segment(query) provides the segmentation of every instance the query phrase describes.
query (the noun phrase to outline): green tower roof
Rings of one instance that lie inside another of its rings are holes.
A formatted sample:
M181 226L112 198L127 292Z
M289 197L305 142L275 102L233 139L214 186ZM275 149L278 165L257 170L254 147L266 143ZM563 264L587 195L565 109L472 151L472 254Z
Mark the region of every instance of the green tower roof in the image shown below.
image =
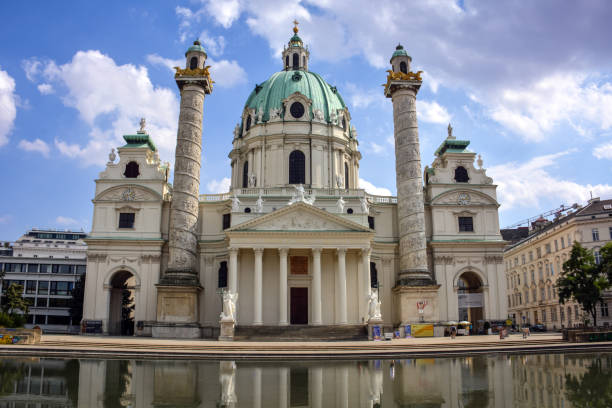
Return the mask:
M157 150L154 143L148 134L144 133L140 133L133 135L124 135L123 137L127 144L122 147L133 148L147 147L153 151Z
M205 54L207 53L205 51L198 39L195 41L194 41L193 45L189 47L185 54L186 57L188 53L193 51L200 52L201 52Z
M411 58L401 44L396 45L396 49L391 58L391 59L397 56L406 56L409 58Z
M467 148L471 141L465 140L461 140L446 138L434 153L436 156L440 156L445 153L471 153Z
M292 94L298 92L312 100L310 111L312 117L313 110L320 109L323 113L326 121L330 122L330 113L340 109L345 109L346 105L335 87L330 85L319 75L314 72L289 70L275 73L266 81L256 86L246 101L245 107L255 109L256 113L260 108L264 110L263 121L268 121L270 109L275 108L282 109L282 101Z

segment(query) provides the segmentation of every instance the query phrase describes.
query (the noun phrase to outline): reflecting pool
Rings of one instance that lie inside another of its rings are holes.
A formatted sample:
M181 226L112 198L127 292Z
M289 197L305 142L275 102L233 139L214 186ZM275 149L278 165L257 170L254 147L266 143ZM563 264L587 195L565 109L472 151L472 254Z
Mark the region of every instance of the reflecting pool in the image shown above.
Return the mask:
M455 358L425 358L394 360L320 361L253 361L109 360L27 358L0 358L0 407L272 407L530 407L612 407L612 353L584 354L568 354L491 355Z

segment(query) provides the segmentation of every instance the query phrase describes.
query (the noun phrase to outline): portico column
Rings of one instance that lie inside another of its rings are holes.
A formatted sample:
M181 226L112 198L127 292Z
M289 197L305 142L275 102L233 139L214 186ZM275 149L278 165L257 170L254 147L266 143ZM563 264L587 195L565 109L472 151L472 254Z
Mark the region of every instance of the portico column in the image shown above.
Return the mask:
M321 248L312 248L313 260L313 265L312 288L312 325L322 325L321 297Z
M364 248L361 253L362 255L362 268L363 272L364 292L364 297L362 301L364 305L365 314L366 322L368 318L368 310L369 300L371 292L371 285L370 262L370 248Z
M263 248L254 248L255 257L254 272L254 314L253 325L263 325L262 314L262 262Z
M229 263L229 271L228 284L228 288L231 293L236 293L237 289L237 264L238 248L229 248L229 256L230 254Z
M279 257L280 261L279 268L280 271L279 276L279 325L288 325L287 314L287 262L288 248L279 248Z
M339 304L338 319L338 323L343 325L347 324L347 297L346 266L345 261L346 249L341 248L337 250L338 260L338 276L337 297Z

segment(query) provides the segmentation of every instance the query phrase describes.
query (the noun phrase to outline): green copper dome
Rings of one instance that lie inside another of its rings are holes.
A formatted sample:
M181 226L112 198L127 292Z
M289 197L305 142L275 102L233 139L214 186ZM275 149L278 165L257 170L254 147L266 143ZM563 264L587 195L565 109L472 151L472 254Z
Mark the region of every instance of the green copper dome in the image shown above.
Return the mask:
M330 113L341 109L345 109L346 105L335 87L331 86L319 75L313 72L298 70L289 70L275 73L266 81L256 86L254 91L250 95L245 104L245 108L252 108L257 112L262 108L264 113L263 118L264 123L269 120L270 109L275 108L282 110L282 101L292 94L298 92L310 99L312 102L310 110L310 117L313 118L313 110L322 110L326 121L330 123Z
M393 53L392 58L396 57L397 56L406 56L410 58L406 51L401 44L398 44L397 48L396 46L396 51Z
M188 53L194 51L202 52L202 53L206 54L205 50L204 49L198 39L195 41L194 41L193 45L189 47L185 54L186 57Z

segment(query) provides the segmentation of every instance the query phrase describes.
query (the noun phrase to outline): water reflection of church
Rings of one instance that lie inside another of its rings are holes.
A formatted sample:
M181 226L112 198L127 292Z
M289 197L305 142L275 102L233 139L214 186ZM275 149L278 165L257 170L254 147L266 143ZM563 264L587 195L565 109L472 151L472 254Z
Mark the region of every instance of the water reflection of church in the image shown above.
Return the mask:
M550 355L498 355L454 358L344 361L282 361L254 362L250 361L104 360L0 359L0 408L77 407L211 407L313 407L422 407L426 408L527 407L568 408L601 399L612 384L612 358L609 354L591 355L554 354Z

